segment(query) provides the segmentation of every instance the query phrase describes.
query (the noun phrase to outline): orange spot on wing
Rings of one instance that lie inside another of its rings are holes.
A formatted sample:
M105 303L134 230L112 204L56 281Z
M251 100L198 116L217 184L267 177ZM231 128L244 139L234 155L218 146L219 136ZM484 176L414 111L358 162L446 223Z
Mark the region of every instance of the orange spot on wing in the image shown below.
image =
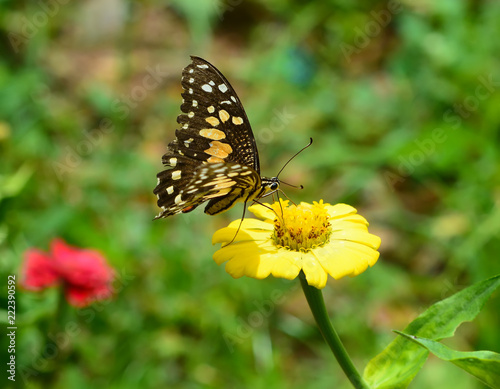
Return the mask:
M215 157L224 159L225 158L233 151L230 145L228 144L217 141L214 141L210 143L210 148L206 150L204 150L204 152Z
M191 211L196 207L192 206L189 206L183 209L182 210L183 213L186 213Z
M233 116L232 119L233 124L238 125L244 124L243 123L243 119L241 117Z
M208 117L204 120L207 122L211 125L214 126L216 126L220 124L219 120L215 117L213 116L209 116L211 117Z
M218 140L226 138L226 137L225 133L221 131L214 128L210 128L212 129L204 129L200 130L199 134L204 137L213 140Z
M224 110L220 110L219 113L219 117L222 122L226 122L230 117L229 113L228 112Z
M223 159L216 157L212 156L207 159L208 164L209 163L217 163L224 162Z

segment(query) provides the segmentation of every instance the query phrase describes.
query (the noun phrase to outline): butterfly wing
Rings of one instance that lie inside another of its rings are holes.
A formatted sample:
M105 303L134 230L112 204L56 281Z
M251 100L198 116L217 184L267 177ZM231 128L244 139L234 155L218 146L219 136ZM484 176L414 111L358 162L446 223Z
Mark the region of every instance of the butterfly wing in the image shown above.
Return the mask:
M231 191L235 191L231 197L245 189L241 186L250 184L249 179L239 181L235 174L230 181L240 183L217 189L218 182L217 174L222 174L222 164L234 164L223 170L228 174L238 172L226 170L236 165L241 166L242 172L252 177L252 182L260 181L260 170L258 154L254 137L247 116L235 91L223 75L210 63L198 57L192 57L192 62L183 71L181 84L184 90L182 94L183 100L181 107L182 114L178 116L177 121L182 127L176 131L176 139L169 144L167 153L162 158L164 165L171 168L158 174L158 184L154 190L162 211L157 217L165 217L181 212L189 212L207 200L229 195ZM211 208L214 213L210 213L207 206L206 212L210 214L219 213L218 209L228 209L222 201L219 205ZM209 165L218 165L204 170ZM208 184L213 183L214 189Z
M182 82L184 103L180 106L183 113L177 119L182 129L175 132L179 142L179 147L183 148L183 143L188 142L188 150L180 150L208 162L222 162L220 161L239 163L251 167L260 174L260 169L257 148L250 124L241 102L233 88L227 80L213 65L201 58L192 56L192 63L185 68L183 72Z
M178 181L183 185L177 185L176 194L173 196L174 185L166 186L172 183L172 174L168 171L164 172L167 176L157 185L158 193L173 192L170 196L158 196L158 203L163 210L157 218L170 216L182 212L190 212L203 203L210 199L205 212L211 215L223 212L233 206L236 202L245 200L251 194L261 187L261 178L255 170L242 164L224 163L206 164L194 169L191 179L182 181L182 176Z

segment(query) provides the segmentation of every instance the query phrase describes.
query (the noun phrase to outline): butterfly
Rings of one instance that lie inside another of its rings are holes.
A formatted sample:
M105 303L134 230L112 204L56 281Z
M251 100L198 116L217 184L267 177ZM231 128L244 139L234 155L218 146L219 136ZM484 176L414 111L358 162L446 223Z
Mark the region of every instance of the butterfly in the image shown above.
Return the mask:
M162 163L169 168L157 174L158 181L153 193L158 197L157 204L162 209L155 219L163 218L180 213L190 212L203 203L209 201L205 208L205 214L214 215L226 211L239 202L245 203L257 200L278 191L280 183L278 177L267 178L260 176L260 163L255 139L248 119L241 102L233 88L219 70L207 61L199 57L191 56L192 62L183 70L181 79L183 103L177 121L181 127L176 130L176 139L171 142L162 158Z

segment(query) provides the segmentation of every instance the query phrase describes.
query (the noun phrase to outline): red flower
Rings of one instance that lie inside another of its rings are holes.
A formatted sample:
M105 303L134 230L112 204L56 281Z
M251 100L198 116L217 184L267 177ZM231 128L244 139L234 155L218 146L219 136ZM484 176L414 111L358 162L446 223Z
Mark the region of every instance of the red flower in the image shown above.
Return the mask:
M28 290L37 291L60 284L64 286L66 297L70 304L77 307L84 307L95 301L109 298L112 294L112 282L114 278L114 271L107 263L103 256L95 250L80 249L67 245L62 239L54 239L51 243L51 253L45 253L37 249L30 249L25 252L25 259L23 264L21 285Z

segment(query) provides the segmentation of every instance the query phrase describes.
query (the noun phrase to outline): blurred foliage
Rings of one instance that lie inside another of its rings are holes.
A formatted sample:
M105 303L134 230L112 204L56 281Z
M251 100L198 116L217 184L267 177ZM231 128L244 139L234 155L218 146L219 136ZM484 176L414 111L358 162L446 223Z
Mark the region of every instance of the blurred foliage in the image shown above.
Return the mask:
M35 246L45 250L51 238L61 236L73 245L100 249L119 273L115 300L83 310L57 309L57 289L36 296L17 289L17 378L12 387L49 388L345 388L350 387L321 339L296 281L233 279L212 262L211 233L241 215L241 206L213 218L200 211L152 222L158 211L152 192L163 152L174 134L181 101L180 74L192 53L210 60L229 78L243 102L257 138L264 175L276 174L291 155L313 138L314 144L281 174L285 181L306 186L303 191L284 188L294 201L348 202L371 222L371 232L382 237L381 258L375 267L355 279L331 281L323 292L335 325L359 370L395 336L390 329L402 329L426 307L474 282L500 273L500 147L500 56L500 3L492 1L348 1L222 0L125 2L119 0L74 2L51 0L34 1L0 1L0 275L18 274L24 249ZM475 322L460 328L454 350L500 349L499 317L500 301L496 295ZM410 387L480 388L484 387L456 368L431 358ZM6 308L7 281L1 283L1 309ZM143 83L149 73L157 81L152 89ZM7 361L7 342L2 338L0 354ZM278 302L270 297L283 293Z

